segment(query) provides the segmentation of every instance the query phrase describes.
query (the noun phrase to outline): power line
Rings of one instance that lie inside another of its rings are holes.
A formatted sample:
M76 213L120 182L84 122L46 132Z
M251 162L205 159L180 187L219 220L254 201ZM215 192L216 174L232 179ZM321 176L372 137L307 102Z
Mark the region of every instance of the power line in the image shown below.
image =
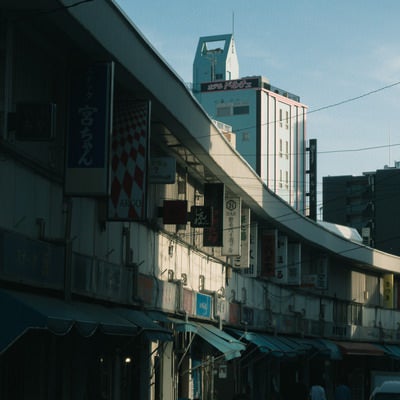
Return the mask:
M365 93L361 95L346 99L339 102L335 103L315 109L315 110L308 111L308 115L309 114L335 107L351 102L355 101L360 99L371 95L387 89L391 88L400 84L400 80L396 82L385 86Z
M336 150L324 151L320 151L317 153L322 154L338 153L353 152L359 152L373 150L386 148L390 147L395 147L400 146L400 143L396 143L398 144L393 144L374 146L360 148L348 149Z

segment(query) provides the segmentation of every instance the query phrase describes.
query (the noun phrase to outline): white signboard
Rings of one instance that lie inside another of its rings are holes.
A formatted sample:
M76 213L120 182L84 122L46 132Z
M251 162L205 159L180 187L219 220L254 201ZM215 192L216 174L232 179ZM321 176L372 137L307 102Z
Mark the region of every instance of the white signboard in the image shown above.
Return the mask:
M288 240L286 236L279 235L277 243L277 257L276 262L275 275L274 280L279 283L288 284L288 267L287 263L288 255Z
M249 263L248 268L243 269L241 272L247 276L251 276L254 277L258 276L258 259L257 254L258 232L258 225L255 223L253 223L250 228L250 236Z
M240 238L241 228L241 201L240 197L227 195L229 196L225 196L224 204L223 225L223 245L221 254L227 256L241 256L241 242Z
M241 211L241 256L235 257L233 263L234 267L239 268L243 268L248 269L250 260L250 209L244 206Z
M150 159L149 182L153 184L158 183L170 184L175 183L176 171L176 162L175 158L171 157L154 157Z

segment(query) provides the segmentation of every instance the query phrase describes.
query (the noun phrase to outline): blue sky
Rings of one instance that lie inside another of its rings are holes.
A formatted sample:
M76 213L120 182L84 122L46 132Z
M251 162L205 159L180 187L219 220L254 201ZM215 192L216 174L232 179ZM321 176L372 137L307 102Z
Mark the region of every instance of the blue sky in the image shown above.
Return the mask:
M149 0L143 3L132 0L116 0L120 7L183 81L192 82L192 66L199 37L234 32L241 76L262 75L268 78L271 84L300 96L301 102L309 107L307 126L307 139L316 138L318 142L318 190L322 192L322 177L329 175L359 175L366 171L373 171L400 160L400 83L400 7L400 1L396 0L296 0L271 0L233 1Z

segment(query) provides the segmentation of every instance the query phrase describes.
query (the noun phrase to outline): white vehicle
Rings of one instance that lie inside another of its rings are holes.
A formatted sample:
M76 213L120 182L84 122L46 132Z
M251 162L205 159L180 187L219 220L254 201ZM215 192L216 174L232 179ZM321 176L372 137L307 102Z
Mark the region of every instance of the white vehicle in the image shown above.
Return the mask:
M400 381L384 381L381 385L376 387L372 392L370 396L369 400L400 400Z

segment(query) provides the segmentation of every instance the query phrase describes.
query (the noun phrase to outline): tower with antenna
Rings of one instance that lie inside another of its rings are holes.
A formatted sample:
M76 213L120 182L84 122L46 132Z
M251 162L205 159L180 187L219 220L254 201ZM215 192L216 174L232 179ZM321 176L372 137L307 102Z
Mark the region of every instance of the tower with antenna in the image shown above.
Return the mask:
M235 79L239 79L239 65L234 42L233 34L223 34L211 36L201 37L199 40L193 66L193 92L199 91L202 83L207 82L222 81Z

